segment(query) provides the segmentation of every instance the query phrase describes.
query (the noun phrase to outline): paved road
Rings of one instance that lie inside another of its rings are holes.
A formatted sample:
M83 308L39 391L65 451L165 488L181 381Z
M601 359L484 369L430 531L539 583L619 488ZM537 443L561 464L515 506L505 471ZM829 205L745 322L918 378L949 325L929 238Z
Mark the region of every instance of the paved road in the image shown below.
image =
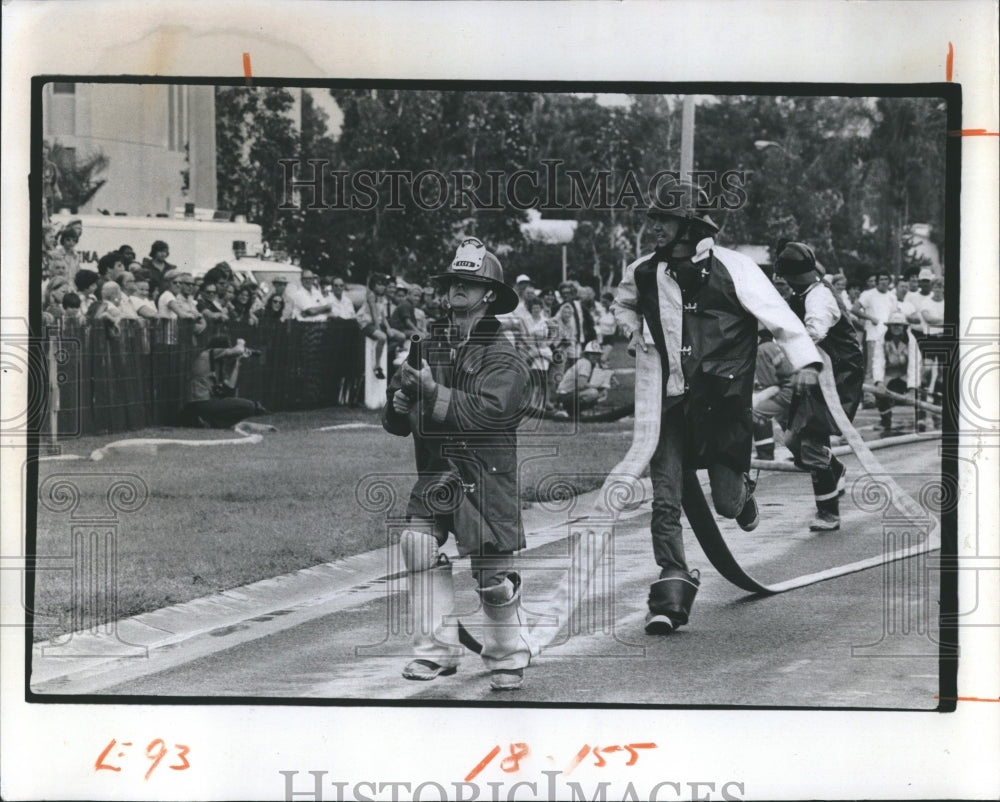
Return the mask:
M470 653L455 676L428 683L406 682L398 673L406 659L406 636L392 632L402 599L402 579L378 571L317 602L291 605L195 636L141 660L127 661L90 674L84 684L55 678L39 691L128 695L294 697L337 699L398 699L471 702L899 708L934 709L938 690L937 608L938 579L926 556L911 558L771 597L753 597L726 582L710 565L691 536L687 544L690 564L702 569L703 582L689 627L667 638L647 638L641 629L648 585L656 576L648 542L648 511L616 527L604 570L572 624L575 635L562 637L533 663L521 692L499 695L488 691L488 675L478 657ZM812 511L809 481L803 474L769 473L761 476L758 493L764 519L756 532L744 534L727 522L722 529L735 555L759 580L777 581L880 554L899 527L881 513L863 512L847 495L841 532L816 534L806 531ZM938 472L937 444L916 444L878 452L882 463L909 493L916 495ZM526 567L526 609L540 612L561 576L559 570ZM525 556L565 565L567 526ZM474 632L476 601L469 572L460 562L456 577L460 607ZM851 457L849 478L858 476L857 462Z

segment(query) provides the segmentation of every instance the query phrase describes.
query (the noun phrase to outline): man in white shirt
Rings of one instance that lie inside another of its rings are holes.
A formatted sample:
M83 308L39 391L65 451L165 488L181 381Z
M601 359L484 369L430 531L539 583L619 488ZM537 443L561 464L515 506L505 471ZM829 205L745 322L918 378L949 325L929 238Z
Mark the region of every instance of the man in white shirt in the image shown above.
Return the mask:
M159 317L172 320L178 319L181 309L176 302L181 292L181 285L182 273L177 270L171 270L163 277L167 284L167 289L162 292L157 301L157 306Z
M138 317L148 319L158 317L156 306L149 298L149 281L144 278L134 278L131 282L126 277L123 289L129 297L130 302Z
M888 272L881 271L875 274L876 286L862 292L852 310L855 316L865 321L866 349L866 365L865 380L870 382L872 378L872 363L875 351L882 347L889 317L897 307L897 298L889 289L891 278ZM874 399L865 395L865 406L874 405Z
M310 270L303 270L300 277L301 285L297 287L289 286L285 293L286 301L283 314L283 319L291 319L310 322L324 322L330 309L330 304L323 296L318 286L318 281L315 273Z
M909 292L906 298L910 305L912 312L904 312L910 325L922 326L921 312L925 305L931 301L931 286L936 277L934 271L925 267L920 270L917 277L918 290Z
M909 291L908 283L901 281L897 283L894 291L896 299L896 307L895 311L899 312L906 318L908 322L912 322L910 318L918 318L918 313L913 301L914 294Z
M513 336L522 340L527 336L528 327L531 316L527 306L526 292L532 288L532 280L527 274L519 274L515 281L515 291L519 300L516 308L512 312L496 316L504 332L512 332Z
M330 306L329 317L335 319L353 320L356 319L356 311L354 305L349 296L345 294L346 285L345 280L339 276L334 276L331 284L332 296L326 299Z

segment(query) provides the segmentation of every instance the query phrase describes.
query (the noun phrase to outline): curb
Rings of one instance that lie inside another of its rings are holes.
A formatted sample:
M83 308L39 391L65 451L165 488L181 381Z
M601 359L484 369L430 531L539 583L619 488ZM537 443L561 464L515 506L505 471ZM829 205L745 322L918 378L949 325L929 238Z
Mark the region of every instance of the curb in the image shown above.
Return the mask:
M150 658L154 652L176 649L197 636L222 634L249 621L264 621L356 592L385 579L391 568L389 549L385 547L273 577L101 625L92 630L71 632L33 645L30 686L37 693L50 693L53 689L38 690L39 686L57 686L103 673L123 662ZM594 490L557 505L536 504L524 513L528 549L539 548L567 537L567 528L590 517L600 490ZM644 501L618 518L624 522L648 514L651 497L650 479L640 481ZM468 568L469 557L459 558L451 540L445 552L458 568ZM368 597L359 593L354 603L363 603Z

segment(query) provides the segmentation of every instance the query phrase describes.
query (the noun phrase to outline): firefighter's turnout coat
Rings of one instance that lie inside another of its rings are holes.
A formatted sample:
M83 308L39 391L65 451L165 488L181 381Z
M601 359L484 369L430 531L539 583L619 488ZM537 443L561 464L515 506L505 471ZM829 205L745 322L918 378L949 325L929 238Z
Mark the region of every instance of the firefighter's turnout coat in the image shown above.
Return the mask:
M645 325L644 340L657 348L663 368L663 409L683 403L685 418L685 469L705 468L711 464L723 464L743 473L749 469L752 440L752 399L759 321L771 331L795 370L820 361L820 355L798 317L794 314L756 263L738 252L715 246L710 238L698 243L695 256L672 263L653 254L644 256L627 266L612 309L626 336Z

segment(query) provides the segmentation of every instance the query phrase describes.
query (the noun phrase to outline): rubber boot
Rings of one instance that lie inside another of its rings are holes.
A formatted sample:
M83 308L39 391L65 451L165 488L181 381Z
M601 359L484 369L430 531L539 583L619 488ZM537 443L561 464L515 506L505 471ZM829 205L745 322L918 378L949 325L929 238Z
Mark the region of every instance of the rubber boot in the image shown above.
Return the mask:
M832 467L826 470L813 472L813 483L817 515L809 527L810 531L832 531L840 529L838 479L838 474Z
M667 635L687 623L694 600L700 586L700 574L698 570L687 571L677 568L669 568L662 571L660 579L651 585L648 600L649 611L646 617L645 630L648 635Z
M759 525L759 509L755 500L754 493L756 486L756 482L750 479L748 475L744 475L744 480L746 485L745 500L744 504L740 512L735 519L737 523L743 531L748 532L753 531Z
M755 413L753 425L753 434L755 451L757 458L762 460L773 461L775 449L773 426L770 418L759 418Z
M411 645L414 658L404 669L403 677L413 680L431 680L439 676L447 676L456 672L462 650L458 642L457 625L446 623L454 608L454 587L451 564L446 555L438 553L437 540L425 533L405 530L399 543L408 569L409 624L412 634Z
M835 479L837 493L838 497L844 497L846 490L846 476L847 470L845 465L838 460L835 456L831 456L831 461L830 468Z
M521 581L517 572L508 572L501 580L477 589L483 604L484 620L482 659L491 672L491 689L499 691L520 689L523 678L523 669L528 665L530 658L530 646L527 640L528 631L521 604Z

